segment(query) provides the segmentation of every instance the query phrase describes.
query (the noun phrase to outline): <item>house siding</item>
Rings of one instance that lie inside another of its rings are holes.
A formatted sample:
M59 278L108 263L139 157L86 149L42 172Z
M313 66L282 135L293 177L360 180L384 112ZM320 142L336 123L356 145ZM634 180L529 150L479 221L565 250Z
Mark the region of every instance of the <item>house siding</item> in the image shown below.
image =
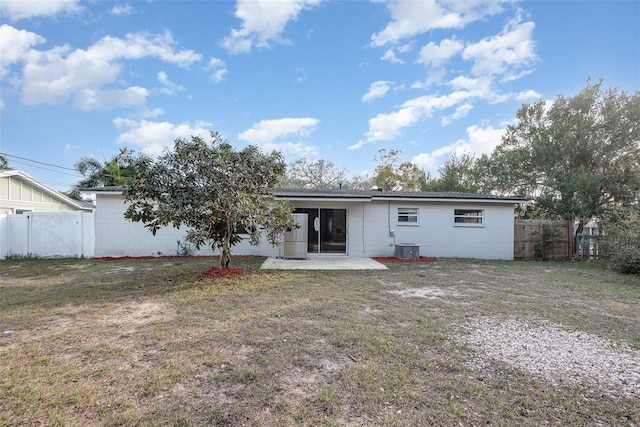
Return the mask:
M17 210L28 210L36 212L54 212L75 211L79 210L78 208L63 202L63 200L47 194L19 176L6 176L0 178L0 213L13 213Z
M514 256L514 204L460 200L448 202L436 201L369 200L363 201L318 200L292 200L292 204L298 208L347 209L347 236L346 255L353 257L394 256L396 243L411 243L420 246L420 255L441 258L471 258L512 260ZM151 256L176 254L178 240L184 241L185 230L171 227L162 228L154 235L140 223L129 222L124 218L125 204L119 194L98 194L95 213L96 235L95 256ZM254 248L247 239L232 248L233 255L257 255L273 257L282 256L282 247L272 247L263 239L262 245ZM482 226L454 224L454 209L483 209L483 222ZM398 224L397 217L398 208L418 208L418 223L414 225ZM213 250L208 247L197 250L192 247L191 255L213 255Z

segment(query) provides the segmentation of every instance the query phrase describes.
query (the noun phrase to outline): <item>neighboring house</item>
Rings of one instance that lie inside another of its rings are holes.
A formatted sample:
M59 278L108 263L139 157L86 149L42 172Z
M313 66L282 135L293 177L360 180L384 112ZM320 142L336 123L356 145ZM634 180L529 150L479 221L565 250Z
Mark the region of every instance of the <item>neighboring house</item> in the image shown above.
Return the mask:
M393 256L397 245L418 246L420 256L460 258L514 259L514 207L526 199L481 194L420 192L287 189L277 189L273 192L277 198L290 201L298 213L308 214L307 238L307 256L328 255L340 255L354 257ZM133 223L124 218L125 204L122 197L122 188L108 187L90 190L96 197L95 223L96 227L96 239L95 256L139 256L176 254L178 240L184 241L185 231L166 226L154 236L140 223ZM284 256L282 247L273 248L266 243L254 248L245 240L232 248L233 255ZM203 248L199 251L191 250L195 254L211 254L211 248Z
M67 257L91 257L95 246L94 237L93 204L77 201L44 185L22 171L16 170L0 170L0 259L10 256Z
M91 204L75 200L70 198L63 194L48 187L20 170L6 169L8 170L0 170L0 213L13 213L17 214L31 212L52 212L77 211L92 212L95 207Z

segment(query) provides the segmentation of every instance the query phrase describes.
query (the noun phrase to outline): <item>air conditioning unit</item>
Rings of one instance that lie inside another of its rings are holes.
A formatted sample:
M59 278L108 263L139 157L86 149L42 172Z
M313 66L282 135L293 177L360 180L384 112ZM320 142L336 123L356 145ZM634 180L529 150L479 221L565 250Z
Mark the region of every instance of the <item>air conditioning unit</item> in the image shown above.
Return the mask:
M401 259L417 259L420 257L419 252L419 246L414 243L400 243L395 245L395 257Z

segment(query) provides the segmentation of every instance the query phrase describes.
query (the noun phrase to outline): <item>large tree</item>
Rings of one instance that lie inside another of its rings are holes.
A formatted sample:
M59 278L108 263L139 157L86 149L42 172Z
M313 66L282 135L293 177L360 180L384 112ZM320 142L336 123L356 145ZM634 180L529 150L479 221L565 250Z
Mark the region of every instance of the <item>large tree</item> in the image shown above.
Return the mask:
M578 221L579 225L577 232L581 232L584 224L593 218L602 217L610 208L631 203L640 187L640 91L630 95L616 89L603 90L601 81L595 84L588 82L586 87L573 97L567 98L559 96L552 102L541 101L521 107L517 113L517 123L509 126L504 136L491 157L491 169L495 185L499 191L530 197L534 200L530 214L540 217L559 218Z
M290 164L287 170L287 173L282 183L282 187L303 188L338 189L346 180L346 168L339 169L330 161L321 159L314 161L306 159L298 159Z
M398 150L380 149L374 158L378 165L375 170L375 176L374 181L377 186L387 190L400 191L416 191L421 190L425 182L426 173L416 165L410 162L401 162L399 156L402 152Z
M473 155L465 152L459 155L453 154L438 168L439 178L427 179L425 189L428 191L451 192L461 192L476 193L480 191L483 187L481 182L485 179L476 167L477 162Z
M7 158L2 155L0 155L0 170L3 169L8 169L9 165L8 164Z
M221 251L220 266L226 269L229 265L232 246L241 240L240 231L249 232L251 245L259 245L263 232L270 244L279 244L283 229L294 226L291 214L292 208L289 203L275 200L271 192L284 176L286 166L280 153L263 154L256 146L249 146L240 151L235 151L232 146L217 133L212 132L210 144L200 137L176 140L172 151L167 151L155 160L142 153L136 158L134 179L126 188L123 194L128 205L124 216L129 220L142 222L155 235L158 229L171 224L175 227L186 226L188 230L185 239L199 248L207 244Z

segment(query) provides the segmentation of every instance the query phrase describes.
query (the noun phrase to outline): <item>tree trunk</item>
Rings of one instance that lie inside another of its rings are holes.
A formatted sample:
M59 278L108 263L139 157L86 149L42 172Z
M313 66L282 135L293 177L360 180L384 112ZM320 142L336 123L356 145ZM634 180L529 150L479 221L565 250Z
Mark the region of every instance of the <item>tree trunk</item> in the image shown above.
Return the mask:
M229 267L231 255L230 244L232 233L231 226L227 225L225 233L223 237L223 243L221 255L220 260L220 268L225 269Z

